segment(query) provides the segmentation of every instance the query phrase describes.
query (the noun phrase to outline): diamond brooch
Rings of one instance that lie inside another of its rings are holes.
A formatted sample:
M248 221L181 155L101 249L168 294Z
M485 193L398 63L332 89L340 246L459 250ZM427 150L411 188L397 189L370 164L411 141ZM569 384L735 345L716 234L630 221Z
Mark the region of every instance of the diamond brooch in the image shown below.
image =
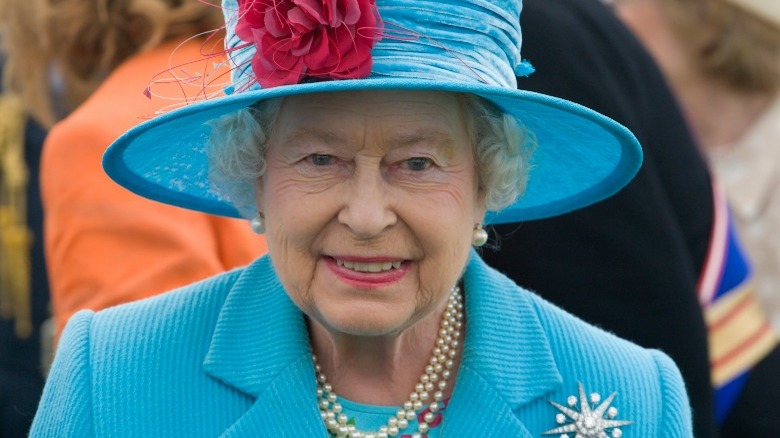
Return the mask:
M568 407L552 401L548 401L560 411L556 416L556 422L562 426L544 432L543 435L551 435L560 434L560 438L622 438L622 431L619 427L631 424L633 421L617 420L613 419L619 414L617 408L610 406L617 393L614 392L602 401L599 393L592 393L588 397L582 383L578 383L579 395L579 401L576 396L572 395L567 398ZM579 402L579 411L576 410Z

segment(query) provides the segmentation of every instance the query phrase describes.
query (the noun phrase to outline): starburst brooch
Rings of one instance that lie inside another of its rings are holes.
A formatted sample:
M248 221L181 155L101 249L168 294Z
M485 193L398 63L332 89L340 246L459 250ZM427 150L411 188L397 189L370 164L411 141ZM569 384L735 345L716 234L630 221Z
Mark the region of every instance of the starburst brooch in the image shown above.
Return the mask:
M615 391L602 402L599 393L591 393L589 399L582 384L578 382L579 396L579 411L575 410L578 403L577 397L572 395L567 398L568 407L552 401L548 401L561 412L556 415L556 422L562 426L546 431L542 435L549 435L560 434L560 438L570 438L569 433L574 433L573 438L622 438L622 431L619 427L631 424L633 421L617 420L613 419L619 414L617 408L610 406L617 393ZM570 419L572 423L566 423Z

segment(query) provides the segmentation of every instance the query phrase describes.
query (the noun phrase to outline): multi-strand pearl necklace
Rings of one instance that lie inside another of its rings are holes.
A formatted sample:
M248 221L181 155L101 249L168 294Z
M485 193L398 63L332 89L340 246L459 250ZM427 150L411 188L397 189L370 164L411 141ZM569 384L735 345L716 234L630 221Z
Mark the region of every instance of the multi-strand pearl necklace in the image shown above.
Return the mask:
M317 357L313 356L317 382L317 394L320 412L325 425L331 436L355 438L384 438L397 436L408 427L410 421L417 417L425 405L431 410L425 414L422 421L418 422L418 433L411 436L417 437L428 432L440 408L440 403L443 399L443 393L447 387L459 346L463 319L463 304L460 288L456 286L452 289L446 309L442 317L436 343L430 360L409 398L397 412L395 416L389 418L386 425L381 426L377 432L366 432L358 430L355 425L347 424L349 420L331 386L317 361Z

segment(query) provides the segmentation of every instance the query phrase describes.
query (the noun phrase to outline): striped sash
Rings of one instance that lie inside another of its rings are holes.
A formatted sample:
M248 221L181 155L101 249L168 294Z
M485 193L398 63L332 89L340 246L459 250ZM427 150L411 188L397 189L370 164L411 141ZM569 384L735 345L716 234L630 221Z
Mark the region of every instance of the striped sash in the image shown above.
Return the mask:
M778 338L755 295L755 283L747 256L741 247L723 188L717 181L713 181L714 207L714 220L708 252L697 289L700 302L703 308L708 331L710 365L712 382L715 393L716 420L723 423L746 382L751 369L775 347Z

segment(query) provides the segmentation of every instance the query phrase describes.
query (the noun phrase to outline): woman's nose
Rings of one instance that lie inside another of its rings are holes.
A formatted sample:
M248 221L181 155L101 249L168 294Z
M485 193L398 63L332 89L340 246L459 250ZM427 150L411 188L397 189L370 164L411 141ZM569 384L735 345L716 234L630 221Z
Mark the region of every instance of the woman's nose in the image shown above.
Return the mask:
M391 197L381 175L381 171L360 173L356 174L350 182L349 188L345 193L343 207L340 211L338 217L339 222L350 228L353 233L360 238L366 239L378 236L385 230L396 223L397 217L392 207Z

